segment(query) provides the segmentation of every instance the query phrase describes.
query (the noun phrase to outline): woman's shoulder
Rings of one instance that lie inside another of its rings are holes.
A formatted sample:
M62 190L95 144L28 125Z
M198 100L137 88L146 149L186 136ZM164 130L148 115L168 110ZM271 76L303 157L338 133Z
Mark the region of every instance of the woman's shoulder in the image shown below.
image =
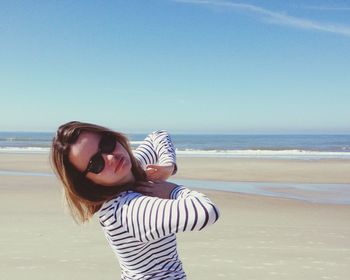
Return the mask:
M115 212L117 207L118 208L119 208L126 204L127 204L132 200L140 196L142 196L143 195L139 193L134 191L123 191L116 196L111 199L108 200L103 203L99 211L99 215L100 219L104 217L110 213L111 211Z

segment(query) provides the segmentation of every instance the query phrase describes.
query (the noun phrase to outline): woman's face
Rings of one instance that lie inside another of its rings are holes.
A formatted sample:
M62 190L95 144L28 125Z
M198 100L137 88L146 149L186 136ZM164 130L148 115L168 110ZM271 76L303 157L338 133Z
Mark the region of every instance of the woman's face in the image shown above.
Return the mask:
M128 153L124 147L117 141L114 151L107 154L102 153L101 155L104 161L104 167L100 173L96 174L92 172L87 172L86 177L98 184L106 186L110 186L123 185L128 183L132 183L135 179L131 171L132 164ZM87 169L89 162L94 155L98 152L101 135L90 132L82 132L75 143L71 147L69 155L69 160L79 171L83 172Z

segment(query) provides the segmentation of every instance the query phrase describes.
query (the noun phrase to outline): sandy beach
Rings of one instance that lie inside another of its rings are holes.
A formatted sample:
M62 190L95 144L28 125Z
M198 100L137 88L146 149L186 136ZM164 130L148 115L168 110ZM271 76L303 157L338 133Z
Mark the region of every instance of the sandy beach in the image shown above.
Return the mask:
M318 279L349 279L350 247L350 205L334 205L310 203L295 200L225 192L203 190L221 209L221 217L218 223L202 232L178 234L179 252L189 279ZM119 266L95 219L86 225L80 226L76 225L64 209L60 184L54 176L35 176L1 175L1 199L0 212L2 224L0 231L1 239L0 263L1 279L119 279ZM175 178L236 181L275 182L350 183L350 160L318 160L311 161L291 160L187 158L178 158L179 171ZM0 153L0 170L51 173L47 154L14 154Z

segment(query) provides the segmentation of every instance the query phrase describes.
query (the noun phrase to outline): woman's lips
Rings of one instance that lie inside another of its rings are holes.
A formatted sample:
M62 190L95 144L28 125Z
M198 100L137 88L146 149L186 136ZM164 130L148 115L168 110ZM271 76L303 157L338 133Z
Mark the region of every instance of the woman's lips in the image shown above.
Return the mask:
M115 173L121 168L125 161L124 157L120 157L122 158L119 158L119 160L116 165L116 167L114 171Z

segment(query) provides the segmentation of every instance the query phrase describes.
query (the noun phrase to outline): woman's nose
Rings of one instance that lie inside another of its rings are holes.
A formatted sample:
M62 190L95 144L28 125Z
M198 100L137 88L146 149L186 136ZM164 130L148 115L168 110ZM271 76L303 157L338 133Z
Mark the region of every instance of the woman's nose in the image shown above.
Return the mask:
M114 155L110 154L104 154L106 164L108 165L112 165L115 159Z

